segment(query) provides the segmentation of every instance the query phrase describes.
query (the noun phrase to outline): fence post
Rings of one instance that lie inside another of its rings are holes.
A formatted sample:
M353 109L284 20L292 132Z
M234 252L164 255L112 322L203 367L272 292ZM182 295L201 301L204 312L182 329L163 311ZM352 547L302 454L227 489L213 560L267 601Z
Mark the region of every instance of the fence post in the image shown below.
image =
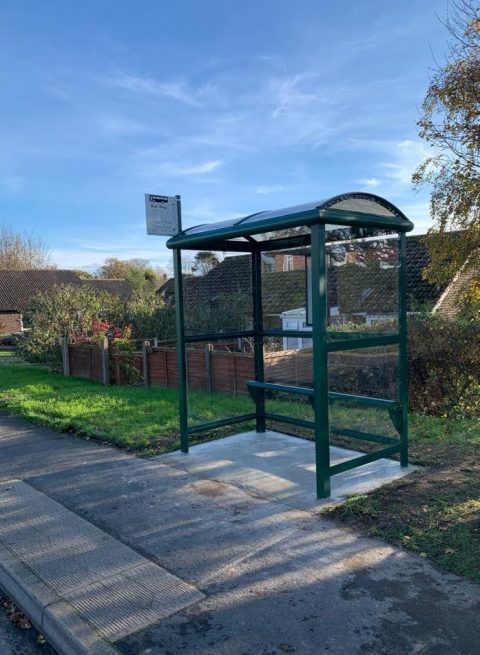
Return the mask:
M114 357L115 379L115 384L117 385L121 385L122 383L121 373L120 362L120 357L117 353L112 357Z
M149 359L148 354L149 356L148 349L150 345L149 341L142 341L142 356L143 370L144 386L149 388L150 382Z
M69 349L69 341L67 336L63 336L61 339L62 356L63 362L63 372L64 376L70 376L70 372Z
M168 361L168 354L167 350L164 350L165 373L165 386L168 387L169 385L169 380Z
M153 340L153 347L157 348L158 346L158 337L154 337Z
M237 384L237 380L236 359L236 353L234 352L232 353L233 361L233 390L234 396L238 396Z
M110 381L109 368L109 360L108 339L105 337L100 344L101 364L101 382L106 386L108 386Z
M213 344L206 344L205 348L205 352L206 380L206 388L207 392L212 393L212 358Z

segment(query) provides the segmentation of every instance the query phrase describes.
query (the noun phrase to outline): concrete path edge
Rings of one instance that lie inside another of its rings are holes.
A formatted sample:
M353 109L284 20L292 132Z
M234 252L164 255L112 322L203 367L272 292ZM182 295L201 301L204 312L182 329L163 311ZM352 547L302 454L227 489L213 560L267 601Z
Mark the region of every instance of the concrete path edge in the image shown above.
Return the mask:
M61 655L118 655L118 650L101 638L88 623L84 621L68 603L61 599L28 567L14 554L5 547L0 550L0 586L13 602L17 606L26 614L32 623L45 637L50 645Z

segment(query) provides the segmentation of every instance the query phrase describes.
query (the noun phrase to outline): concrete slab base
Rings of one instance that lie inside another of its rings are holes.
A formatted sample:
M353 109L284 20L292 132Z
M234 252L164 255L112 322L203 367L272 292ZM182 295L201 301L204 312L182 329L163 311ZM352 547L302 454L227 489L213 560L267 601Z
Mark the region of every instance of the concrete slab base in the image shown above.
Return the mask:
M188 455L178 451L156 458L159 462L180 468L190 473L230 484L266 499L307 511L344 501L349 496L367 492L412 472L414 467L401 468L399 462L388 459L382 459L332 477L331 482L331 498L319 501L316 496L314 442L272 431L261 433L250 431L191 447ZM364 453L331 446L330 455L332 465L360 456Z

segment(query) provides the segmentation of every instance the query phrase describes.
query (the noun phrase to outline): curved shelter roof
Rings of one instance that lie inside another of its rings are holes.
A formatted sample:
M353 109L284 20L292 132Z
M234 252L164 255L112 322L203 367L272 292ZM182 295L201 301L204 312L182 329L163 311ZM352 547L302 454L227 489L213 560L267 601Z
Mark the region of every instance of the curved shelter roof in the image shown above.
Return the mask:
M377 195L359 192L352 192L331 197L327 199L276 210L264 211L231 220L208 224L202 224L185 230L167 241L168 248L188 248L207 247L209 242L218 243L226 240L279 230L320 223L335 226L351 226L390 229L401 232L411 231L413 223L393 204Z

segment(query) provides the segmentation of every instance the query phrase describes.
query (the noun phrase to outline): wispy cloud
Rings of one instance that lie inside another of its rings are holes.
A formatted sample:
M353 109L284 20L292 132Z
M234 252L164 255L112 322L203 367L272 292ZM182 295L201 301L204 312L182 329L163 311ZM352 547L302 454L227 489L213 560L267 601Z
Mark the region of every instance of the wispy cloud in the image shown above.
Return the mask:
M108 78L109 83L116 87L124 89L133 93L139 93L167 97L185 104L199 108L202 104L202 96L206 96L203 88L199 93L192 92L183 81L165 82L161 82L152 77L135 75L124 74Z
M282 185L261 185L254 187L254 192L259 195L267 195L281 192L286 188Z
M108 113L99 116L97 120L99 127L114 134L123 135L139 134L145 131L146 127L140 122L121 115Z
M22 189L23 185L23 180L21 177L14 175L8 175L0 179L0 187L1 187L8 192L14 193L18 192Z
M378 187L381 183L381 181L377 178L375 177L371 177L373 178L363 178L358 180L357 182L363 187L374 188Z
M428 156L428 150L422 142L407 139L400 142L392 149L393 160L388 162L383 163L384 174L387 179L390 179L403 185L411 185L411 181L412 175L421 162Z
M398 141L375 139L353 139L349 141L349 148L357 151L367 153L371 162L369 168L373 175L356 180L365 187L374 188L381 187L384 194L389 195L404 192L412 187L412 176L415 170L429 153L424 143L418 140L408 139Z
M272 115L275 118L292 109L297 110L301 107L309 106L313 103L336 104L336 98L331 88L328 94L325 88L323 89L318 75L307 71L291 76L285 76L281 78L269 81L269 88L276 106Z
M190 166L186 165L172 164L166 164L171 173L175 175L203 175L211 172L219 168L222 164L222 160L210 160L199 164Z
M135 157L136 161L135 168L136 174L146 178L157 177L186 177L205 176L217 170L223 165L223 161L219 159L213 159L197 162L188 161L187 156L183 159L173 160L165 160L163 158L169 149L160 147L141 151Z

